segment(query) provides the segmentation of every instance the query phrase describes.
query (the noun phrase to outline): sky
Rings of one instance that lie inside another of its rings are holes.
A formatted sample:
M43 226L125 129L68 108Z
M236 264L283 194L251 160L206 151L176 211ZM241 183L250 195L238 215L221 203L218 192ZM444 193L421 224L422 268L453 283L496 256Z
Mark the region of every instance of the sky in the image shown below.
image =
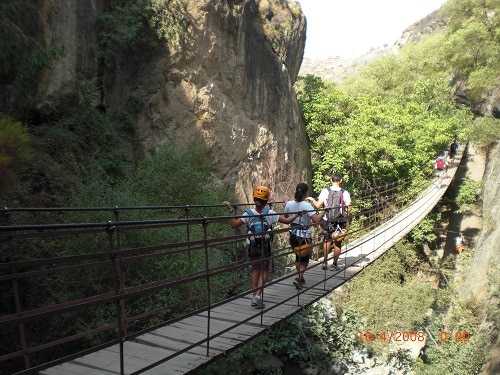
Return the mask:
M444 4L445 0L298 0L307 18L307 37L305 57L316 58L321 58L337 56L348 58L358 56L366 52L372 47L378 47L386 44L390 45L399 38L404 30L413 23L421 19Z

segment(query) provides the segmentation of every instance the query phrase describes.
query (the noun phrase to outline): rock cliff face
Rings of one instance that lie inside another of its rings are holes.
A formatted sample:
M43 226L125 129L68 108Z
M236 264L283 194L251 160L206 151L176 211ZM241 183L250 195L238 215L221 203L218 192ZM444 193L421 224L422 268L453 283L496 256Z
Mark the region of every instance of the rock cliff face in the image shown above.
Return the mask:
M399 40L394 45L400 48L409 43L414 43L418 42L428 35L444 30L446 26L446 19L442 15L440 10L436 10L410 26L404 30Z
M296 182L310 180L310 159L305 131L293 86L301 65L305 43L305 18L296 2L281 0L182 0L182 17L188 31L177 45L166 41L158 46L144 58L133 56L120 62L111 75L104 77L100 102L105 109L116 111L126 111L132 100L137 106L136 132L143 149L147 152L164 143L186 145L200 140L208 146L218 177L234 188L238 199L247 201L250 197L253 184L262 183L270 185L276 199L289 197ZM55 98L73 90L81 78L97 79L101 76L96 43L96 18L109 5L107 0L57 0L42 1L41 24L47 46L63 48L64 53L44 75L40 89L40 106L49 105Z
M487 321L482 324L490 326L491 338L491 345L489 349L488 361L483 368L481 373L488 374L500 373L500 337L497 330L500 325L499 302L498 292L500 279L500 245L500 165L500 142L495 144L491 145L488 152L486 169L483 177L482 218L483 228L475 245L474 257L472 261L473 266L466 276L463 289L461 293L466 299L482 305L488 311Z

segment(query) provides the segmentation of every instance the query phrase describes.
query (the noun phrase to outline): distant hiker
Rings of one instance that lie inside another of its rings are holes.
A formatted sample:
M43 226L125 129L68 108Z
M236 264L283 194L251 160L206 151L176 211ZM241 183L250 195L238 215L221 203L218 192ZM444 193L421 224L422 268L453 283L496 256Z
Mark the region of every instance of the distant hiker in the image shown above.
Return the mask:
M321 222L321 215L317 214L311 203L305 200L309 188L306 183L299 183L296 187L295 195L294 199L287 202L284 209L284 217L287 218L291 215L287 214L300 212L299 216L290 224L289 237L290 244L294 250L295 254L295 264L298 276L295 280L294 284L299 290L305 284L304 273L308 266L312 250L312 236L311 227L312 223L317 224Z
M328 260L328 253L333 245L334 255L332 269L338 269L337 261L340 255L342 242L347 235L348 217L348 212L351 205L351 198L349 192L341 188L342 178L337 175L331 176L331 186L322 190L317 200L311 197L306 199L311 202L315 208L320 208L324 206L325 210L321 224L323 229L324 243L323 242L324 262L323 269L327 270Z
M434 168L440 180L442 179L443 175L447 175L447 173L448 163L446 159L446 155L444 151L442 151L438 156L435 161L434 166Z
M270 189L265 186L257 186L253 192L253 196L255 208L249 208L245 210L241 218L236 218L231 220L231 226L235 228L246 224L248 236L247 242L249 259L254 262L251 267L251 287L253 294L251 301L251 306L261 309L265 307L263 300L263 288L268 276L269 264L269 260L271 256L271 246L273 234L272 227L278 221L289 224L299 216L295 214L288 219L280 216L267 205L270 195Z
M450 145L449 152L449 153L450 158L454 159L458 151L459 145L456 139L456 137Z
M463 236L461 232L459 232L459 234L455 239L455 251L458 255L459 254L464 250L464 240Z
M449 164L450 166L454 166L455 162L454 160L457 154L459 147L459 145L455 137L453 141L450 145L449 150Z

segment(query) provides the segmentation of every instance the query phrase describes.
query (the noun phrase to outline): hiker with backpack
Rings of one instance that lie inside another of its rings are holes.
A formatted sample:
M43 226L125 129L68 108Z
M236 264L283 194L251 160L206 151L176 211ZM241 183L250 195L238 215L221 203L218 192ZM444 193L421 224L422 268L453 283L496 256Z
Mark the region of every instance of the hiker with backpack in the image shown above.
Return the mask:
M263 287L268 277L269 268L273 235L272 227L279 221L285 224L289 224L296 219L299 215L293 215L287 218L280 216L267 205L270 197L270 189L265 186L257 186L253 191L253 197L256 208L249 208L244 211L241 218L232 219L230 224L234 229L246 224L248 236L247 242L249 259L252 261L251 272L251 288L253 292L253 296L251 300L251 306L260 309L265 307L263 300Z
M450 145L449 151L449 155L451 159L454 159L457 154L459 147L459 145L455 137L453 141Z
M450 145L449 150L449 160L450 166L454 166L455 162L454 160L457 154L459 147L459 145L455 137L453 141Z
M446 155L444 151L442 151L438 156L435 161L434 166L437 176L441 182L444 175L447 175L448 163L446 159Z
M295 260L295 264L298 275L294 282L297 289L301 289L305 283L304 273L307 268L312 250L312 238L311 225L320 223L321 219L321 215L316 212L311 203L305 200L309 188L306 183L299 183L296 187L294 199L287 202L284 208L284 218L291 216L287 213L299 213L299 216L290 223L289 240L291 246L294 250L296 256Z
M342 178L337 175L331 176L331 186L322 190L317 200L309 196L307 199L317 209L324 207L325 209L321 224L323 231L323 240L324 262L323 269L326 270L328 263L328 254L333 246L334 253L332 270L338 270L337 262L340 255L342 242L347 234L348 218L348 214L351 204L351 198L349 192L341 188Z

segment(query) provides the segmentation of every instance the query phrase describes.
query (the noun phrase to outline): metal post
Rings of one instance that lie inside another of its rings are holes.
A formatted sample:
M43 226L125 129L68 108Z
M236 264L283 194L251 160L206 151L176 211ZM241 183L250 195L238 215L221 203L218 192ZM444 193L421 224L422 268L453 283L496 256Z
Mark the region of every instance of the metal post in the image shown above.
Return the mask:
M124 285L120 259L116 256L115 251L116 247L119 247L117 231L116 226L113 226L111 222L108 222L108 226L107 231L109 244L110 256L115 276L115 294L121 294L123 290ZM116 304L117 310L117 319L118 331L120 342L119 346L120 350L120 375L125 375L124 360L124 344L126 333L126 320L123 297L120 297ZM114 210L116 220L119 212Z
M323 282L324 291L326 291L326 282L327 266L328 250L326 253L326 256L324 256L324 260L323 262L325 263L326 267L324 267L324 284ZM325 246L325 241L323 237L321 240L320 247L321 247L320 251L322 251L324 255L325 251L323 247L328 246L327 242ZM323 232L321 232L321 236L323 236ZM322 218L321 220L323 220Z
M187 245L188 267L188 271L190 275L193 273L193 263L192 259L191 242L190 244L191 236L191 229L189 220L188 220L186 224L186 239ZM188 304L191 305L192 295L192 287L190 283L187 288L188 300ZM185 210L185 214L186 220L190 218L190 205L185 205L184 210Z
M346 207L346 219L347 217L346 228L345 246L344 257L344 279L346 279L347 257L346 254L347 254L348 246L348 232L350 224L349 217L349 209L350 208ZM342 245L341 248L341 254L338 256L342 255Z
M23 350L23 357L25 369L28 369L31 365L30 359L27 350L28 346L26 336L26 328L24 322L20 321L17 325L18 329L19 341ZM16 314L22 313L23 309L20 296L19 287L19 283L17 278L13 278L11 284L12 289ZM2 219L0 223L2 222L6 225L10 225L10 213L8 207L4 207L2 210ZM17 271L15 267L11 265L11 273L15 274ZM10 242L13 238L11 236L7 236L5 240L6 242Z
M211 311L211 295L210 280L209 269L208 248L208 244L207 229L208 223L206 217L204 217L202 222L203 230L204 249L205 255L205 269L206 275L207 297L208 308L207 315L207 337L206 356L209 357L210 333Z
M24 364L25 368L27 369L31 367L30 359L27 352L27 348L26 329L24 324L22 321L18 323L18 332L21 346L23 350L23 354ZM16 314L20 314L23 310L20 298L18 278L14 278L12 281L12 286L15 304ZM12 273L16 273L14 266L12 269Z
M3 220L1 221L5 222L6 225L9 225L10 223L10 215L9 208L7 207L3 207L2 212Z
M240 255L238 247L238 240L233 241L233 252L232 261L233 263L237 263L240 259ZM235 293L237 293L238 288L241 282L241 278L242 272L233 272L233 284L234 282ZM233 204L232 209L233 216L237 216L238 205ZM236 228L233 229L233 234L235 235L239 235L240 231Z
M262 279L261 297L262 303L263 305L264 301L264 285L266 281L266 280L263 279L264 261L265 263L264 257L265 259L264 248L265 236L268 234L266 233L264 234L263 234L260 241L261 253L261 263L259 266L259 280ZM263 322L263 310L264 310L261 305L260 323L262 326ZM261 224L261 228L264 228L264 219L261 213L260 218Z

